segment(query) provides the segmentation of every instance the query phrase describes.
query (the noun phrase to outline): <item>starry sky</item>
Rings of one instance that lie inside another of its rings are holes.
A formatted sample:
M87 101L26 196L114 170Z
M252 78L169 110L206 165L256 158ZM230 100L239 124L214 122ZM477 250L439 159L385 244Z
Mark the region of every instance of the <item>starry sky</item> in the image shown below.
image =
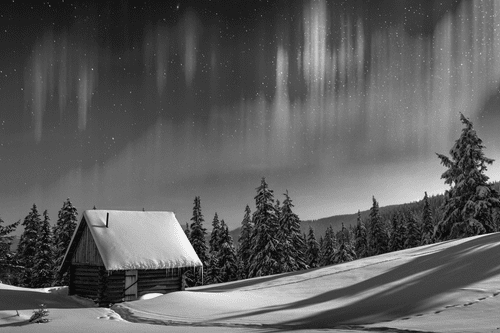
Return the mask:
M233 229L241 223L246 203L253 211L255 190L264 175L279 200L287 189L301 219L312 219L369 209L374 194L381 206L420 200L425 193L440 194L447 188L439 177L444 171L435 153L447 153L461 130L459 111L471 119L486 147L485 156L500 159L500 2L492 0L462 1L391 0L353 1L336 0L272 1L104 1L100 2L46 1L35 5L15 0L0 6L0 216L9 224L25 217L34 202L42 211L47 208L53 223L64 200L69 197L80 212L87 209L173 210L182 224L191 218L194 196L199 196L208 228L215 212ZM498 161L486 172L492 180L500 180Z

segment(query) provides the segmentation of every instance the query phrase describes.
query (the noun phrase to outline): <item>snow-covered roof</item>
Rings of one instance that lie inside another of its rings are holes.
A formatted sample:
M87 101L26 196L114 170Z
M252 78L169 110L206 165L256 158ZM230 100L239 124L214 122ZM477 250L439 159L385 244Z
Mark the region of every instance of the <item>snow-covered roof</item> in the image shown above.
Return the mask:
M147 211L87 210L82 213L82 218L76 228L71 242L72 244L81 224L86 223L92 235L107 270L148 269L155 269L202 266L201 262L176 218L173 212ZM72 247L70 244L63 263L72 258L67 258ZM108 227L106 227L107 214L109 214Z

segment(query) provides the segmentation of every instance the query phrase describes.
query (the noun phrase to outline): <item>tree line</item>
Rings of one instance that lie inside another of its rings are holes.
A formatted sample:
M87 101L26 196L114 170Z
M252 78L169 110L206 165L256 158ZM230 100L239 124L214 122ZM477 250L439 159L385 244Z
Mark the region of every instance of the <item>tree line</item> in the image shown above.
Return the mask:
M377 200L373 197L369 216L363 220L359 211L356 226L342 226L340 230L334 231L331 224L318 239L310 225L307 235L300 232L300 218L291 210L294 206L288 192L284 193L283 204L274 199L274 194L263 177L255 197L255 211L251 213L249 206L245 208L238 241L236 247L223 220L219 222L217 212L213 218L209 245L206 244L207 231L203 226L204 219L201 212L200 197L195 198L191 225L186 223L185 232L203 264L206 272L205 278L198 272L191 272L188 280L189 286L222 282L331 265L371 256L447 240L500 231L500 198L496 186L488 182L489 178L484 173L493 160L484 156L482 140L478 137L471 121L460 113L460 119L464 126L460 136L450 151L450 157L440 154L436 154L446 170L441 177L451 188L446 191L438 209L432 208L428 194L424 193L421 209L400 209L382 217Z
M55 225L51 227L50 220L47 210L40 214L35 203L21 224L21 220L9 225L3 226L4 221L0 219L0 281L9 284L32 288L67 284L67 275L59 276L58 271L74 232L77 222L77 210L68 198L58 213L58 218ZM9 236L20 223L24 228L16 252L11 251L10 247L14 236Z

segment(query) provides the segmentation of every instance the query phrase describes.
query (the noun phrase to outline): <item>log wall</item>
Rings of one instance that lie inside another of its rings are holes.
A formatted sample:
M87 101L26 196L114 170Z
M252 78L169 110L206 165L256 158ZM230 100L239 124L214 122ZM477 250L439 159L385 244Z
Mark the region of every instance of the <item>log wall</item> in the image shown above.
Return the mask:
M175 291L180 291L182 288L180 275L174 276L167 276L167 270L163 269L156 270L138 270L138 298L148 293L162 293L164 294Z

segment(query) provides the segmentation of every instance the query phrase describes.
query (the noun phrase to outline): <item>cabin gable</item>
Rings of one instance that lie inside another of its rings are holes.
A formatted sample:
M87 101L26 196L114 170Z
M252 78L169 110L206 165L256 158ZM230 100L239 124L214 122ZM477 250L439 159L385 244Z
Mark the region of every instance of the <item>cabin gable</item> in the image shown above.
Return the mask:
M77 265L85 265L100 266L104 266L104 264L100 254L93 237L91 233L87 223L84 223L82 232L80 237L75 251L71 259L71 263Z

